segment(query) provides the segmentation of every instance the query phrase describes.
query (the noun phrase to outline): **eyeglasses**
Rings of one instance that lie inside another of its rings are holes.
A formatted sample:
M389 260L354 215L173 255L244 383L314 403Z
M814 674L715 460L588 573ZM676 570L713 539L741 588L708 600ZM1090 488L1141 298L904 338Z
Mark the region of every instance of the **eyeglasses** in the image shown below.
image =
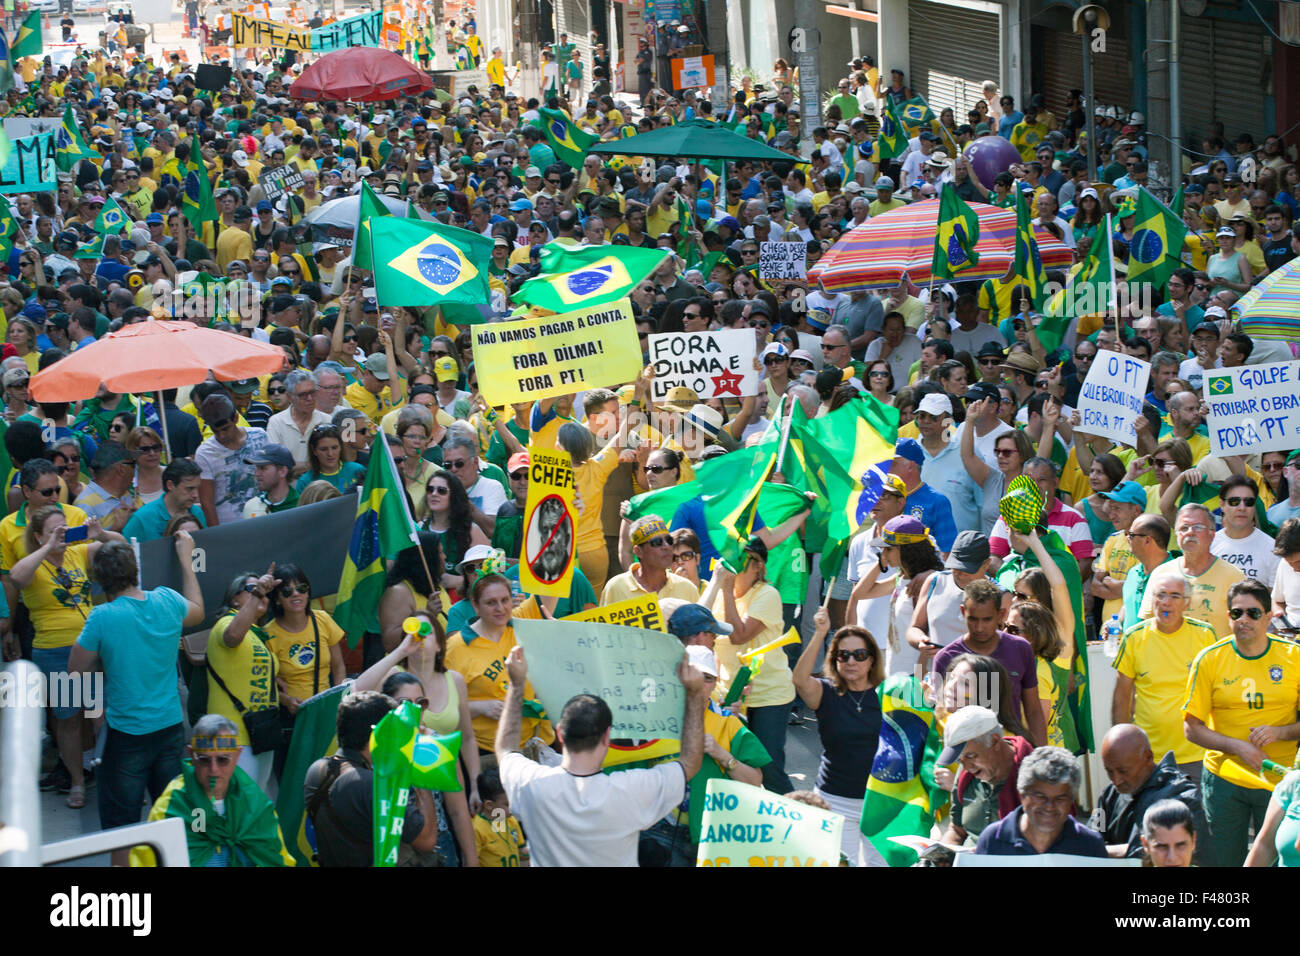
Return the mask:
M657 548L662 547L671 546L671 541L668 537L660 536L647 541L642 544L643 547Z
M449 495L449 486L438 486L430 484L426 488L426 493L432 495Z
M1258 607L1242 608L1230 608L1228 613L1231 620L1238 620L1244 615L1255 621L1260 620L1265 613L1263 609Z
M1009 449L1005 448L995 448L994 451L995 456L1000 457L1009 457L1018 454L1018 449L1013 448Z
M857 648L859 649L847 650L842 649L837 652L836 657L837 661L841 663L845 663L851 660L861 663L866 661L872 657L871 653L865 648Z
M287 394L287 388L280 386L267 388L268 395L283 394Z
M468 463L468 458L455 461L450 461L444 460L444 467L445 467L451 470L460 470L466 467Z
M679 563L694 560L697 556L696 552L692 551L684 551L679 553L675 553L673 557L675 562Z
M1139 538L1151 538L1150 534L1139 532L1126 531L1125 534L1130 541Z
M148 445L139 445L137 451L142 454L158 453L162 451L163 446L160 444L152 444Z
M1210 284L1195 283L1194 288L1201 290L1210 290Z
M1255 506L1257 499L1254 497L1233 496L1223 500L1229 507L1238 507L1243 506L1251 508Z
M193 758L195 763L204 766L228 767L236 760L235 756L231 754L195 754Z
M289 583L282 586L279 592L281 596L286 598L291 597L296 594L307 595L310 593L310 587L304 583L297 584Z

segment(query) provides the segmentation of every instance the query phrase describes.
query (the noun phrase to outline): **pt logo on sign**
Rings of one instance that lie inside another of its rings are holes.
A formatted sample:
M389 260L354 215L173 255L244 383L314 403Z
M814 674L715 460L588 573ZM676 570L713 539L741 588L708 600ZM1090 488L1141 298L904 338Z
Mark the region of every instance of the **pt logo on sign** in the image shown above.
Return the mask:
M554 584L564 577L572 557L572 543L574 539L574 529L564 500L558 495L549 495L540 501L530 517L529 525L525 532L525 558L532 573L543 584Z

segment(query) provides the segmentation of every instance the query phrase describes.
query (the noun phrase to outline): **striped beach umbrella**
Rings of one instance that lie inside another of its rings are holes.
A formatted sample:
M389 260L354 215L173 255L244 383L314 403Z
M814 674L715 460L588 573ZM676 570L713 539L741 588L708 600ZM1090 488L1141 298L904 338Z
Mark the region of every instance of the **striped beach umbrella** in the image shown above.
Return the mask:
M1233 307L1240 319L1240 330L1253 337L1286 340L1292 342L1300 341L1300 259L1294 259L1277 269L1246 293Z
M827 293L893 288L905 274L918 286L931 282L931 266L938 227L939 201L935 199L912 204L874 217L843 235L808 274L810 283L819 282ZM1016 212L980 203L968 203L979 219L980 235L975 247L979 263L955 276L954 282L1004 277L1014 261ZM1035 230L1040 254L1047 269L1062 268L1072 260L1072 251L1045 231Z

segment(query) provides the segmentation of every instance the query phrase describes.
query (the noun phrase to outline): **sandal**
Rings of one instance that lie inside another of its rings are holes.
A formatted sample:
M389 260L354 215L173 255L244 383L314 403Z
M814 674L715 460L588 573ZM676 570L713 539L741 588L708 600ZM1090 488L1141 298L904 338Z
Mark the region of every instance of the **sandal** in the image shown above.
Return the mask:
M67 806L72 809L83 809L86 804L85 785L76 785L71 787L68 795L66 801Z

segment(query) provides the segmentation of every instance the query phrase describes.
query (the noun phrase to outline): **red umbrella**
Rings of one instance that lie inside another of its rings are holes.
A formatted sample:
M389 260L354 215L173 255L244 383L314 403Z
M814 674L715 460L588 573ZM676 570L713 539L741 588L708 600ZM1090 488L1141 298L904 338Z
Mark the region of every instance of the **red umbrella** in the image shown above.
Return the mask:
M77 351L33 376L30 383L31 396L41 402L74 401L94 397L102 381L113 393L139 393L193 385L205 380L210 370L218 380L230 381L279 372L283 365L284 353L279 347L251 340L239 334L198 327L187 321L150 321L128 325Z
M306 100L370 101L390 100L427 91L433 86L431 77L418 69L396 53L381 49L362 47L352 47L326 54L305 69L288 91L291 98Z

